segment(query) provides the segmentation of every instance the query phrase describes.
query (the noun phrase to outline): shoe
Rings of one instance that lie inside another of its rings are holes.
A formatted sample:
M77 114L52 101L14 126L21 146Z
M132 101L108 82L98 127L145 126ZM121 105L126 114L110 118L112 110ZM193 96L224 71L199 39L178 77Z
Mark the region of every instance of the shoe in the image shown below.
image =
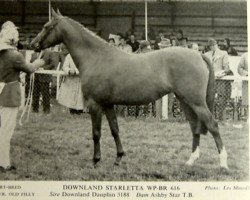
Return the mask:
M6 171L6 169L4 167L0 166L0 173L5 173Z
M75 115L73 114L77 114L77 110L73 109L69 109L70 113L70 114Z
M4 173L8 171L15 171L16 169L16 167L14 166L8 166L5 168L1 166L0 167L0 172Z
M11 165L12 166L7 166L5 170L8 171L15 171L16 169L16 167Z

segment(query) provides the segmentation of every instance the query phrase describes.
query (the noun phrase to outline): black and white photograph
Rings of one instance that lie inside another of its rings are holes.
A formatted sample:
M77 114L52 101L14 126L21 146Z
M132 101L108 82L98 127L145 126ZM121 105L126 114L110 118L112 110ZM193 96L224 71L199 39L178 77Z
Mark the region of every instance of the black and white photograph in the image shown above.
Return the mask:
M247 0L0 0L0 199L162 199L216 199L239 199L238 194L244 199L250 198L249 166L249 125L248 72L248 51ZM46 190L39 190L43 183Z

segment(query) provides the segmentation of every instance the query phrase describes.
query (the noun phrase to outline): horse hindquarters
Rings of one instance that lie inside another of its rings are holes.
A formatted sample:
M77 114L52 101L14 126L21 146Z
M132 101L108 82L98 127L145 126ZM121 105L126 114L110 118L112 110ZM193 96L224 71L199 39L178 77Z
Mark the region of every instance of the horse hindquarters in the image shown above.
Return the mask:
M218 150L220 154L220 163L221 167L228 169L227 160L227 153L223 144L219 131L218 124L215 120L212 114L213 114L214 109L215 91L215 80L214 69L210 60L208 57L202 54L202 57L205 62L207 65L209 72L209 76L207 90L206 100L207 106L209 110L208 113L210 113L211 123L207 124L211 126L212 127L208 127L206 123L203 122L202 125L206 127L211 133L212 134L216 144Z
M191 112L191 119L195 121L195 117L197 117L196 123L195 123L191 121L191 126L192 132L196 133L194 134L204 133L208 130L212 135L215 141L220 157L221 167L226 168L228 168L227 163L227 154L222 141L219 131L218 124L215 120L212 114L213 109L214 97L214 74L212 66L210 62L204 58L203 58L207 64L209 71L209 78L206 87L205 86L204 84L206 84L204 81L200 83L199 88L200 86L200 90L193 90L193 94L191 94L187 91L183 90L183 101L188 105L188 109L186 111L189 115ZM202 88L206 88L206 96L204 98L204 92L202 92ZM193 84L193 88L198 88L194 86Z
M188 160L186 164L189 165L193 165L194 161L198 159L199 157L199 146L200 134L197 134L197 130L200 130L199 126L203 126L202 122L210 132L212 135L215 141L218 151L220 155L220 166L223 168L228 169L227 160L227 153L223 144L219 131L218 125L213 116L207 107L206 104L194 105L189 105L185 103L182 102L185 113L190 124L191 129L193 134L193 148L192 153L189 160Z
M215 141L216 145L217 148L220 155L220 166L223 168L228 169L227 160L227 153L223 144L219 131L218 124L215 120L213 116L209 110L206 105L202 105L193 105L192 108L197 115L199 119L200 120L204 123L207 128L212 135Z

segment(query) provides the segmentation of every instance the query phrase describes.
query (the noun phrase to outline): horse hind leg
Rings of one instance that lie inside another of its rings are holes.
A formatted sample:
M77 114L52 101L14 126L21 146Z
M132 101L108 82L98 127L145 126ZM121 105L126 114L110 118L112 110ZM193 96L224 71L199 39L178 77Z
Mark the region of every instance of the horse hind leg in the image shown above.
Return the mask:
M220 166L223 168L228 169L227 160L227 153L222 141L219 131L218 123L215 120L213 116L209 110L208 109L206 105L193 105L192 107L195 112L200 120L204 123L206 127L212 135L215 141L220 157Z
M119 134L119 129L117 121L116 113L115 112L113 104L112 106L110 106L104 107L104 111L108 121L112 135L115 141L117 150L117 157L115 163L114 163L115 165L119 165L123 156L125 155L121 142Z
M193 166L193 165L195 162L200 156L200 151L199 147L200 141L200 135L201 129L198 127L202 127L198 124L200 124L200 122L197 117L197 116L189 105L188 105L183 101L180 99L179 99L182 109L183 109L187 119L190 125L191 130L193 135L192 150L192 152L189 159L185 164L188 166Z

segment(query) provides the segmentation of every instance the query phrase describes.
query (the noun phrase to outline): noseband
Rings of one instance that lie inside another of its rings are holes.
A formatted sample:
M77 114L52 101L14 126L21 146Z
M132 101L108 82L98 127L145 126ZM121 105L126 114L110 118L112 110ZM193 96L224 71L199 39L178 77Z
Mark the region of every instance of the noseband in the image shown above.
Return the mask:
M51 23L51 24L46 27L47 26L43 27L46 29L44 36L43 34L42 37L41 37L39 42L38 43L39 45L41 41L45 39L43 38L46 38L56 26L57 24L58 26L58 23L65 17L61 16L57 19L55 20Z

